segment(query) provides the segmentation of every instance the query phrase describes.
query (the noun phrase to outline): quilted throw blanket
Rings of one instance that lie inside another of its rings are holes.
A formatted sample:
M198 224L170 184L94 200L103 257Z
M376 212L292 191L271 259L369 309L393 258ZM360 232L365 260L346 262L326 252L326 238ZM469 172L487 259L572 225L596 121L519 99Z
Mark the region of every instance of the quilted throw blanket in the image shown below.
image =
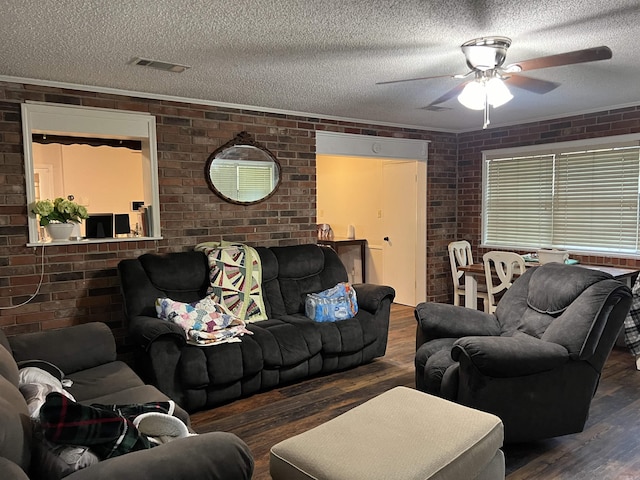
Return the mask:
M215 345L223 343L240 342L240 336L253 333L245 328L245 322L239 318L226 312L223 306L210 297L191 303L179 302L166 297L156 299L155 305L158 318L172 322L182 327L186 334L188 343L199 345Z
M210 285L207 293L231 315L235 316L247 322L253 322L267 319L261 288L262 273L260 259L255 249L244 244L225 242L209 242L196 245L196 250L203 251L207 256L210 269Z

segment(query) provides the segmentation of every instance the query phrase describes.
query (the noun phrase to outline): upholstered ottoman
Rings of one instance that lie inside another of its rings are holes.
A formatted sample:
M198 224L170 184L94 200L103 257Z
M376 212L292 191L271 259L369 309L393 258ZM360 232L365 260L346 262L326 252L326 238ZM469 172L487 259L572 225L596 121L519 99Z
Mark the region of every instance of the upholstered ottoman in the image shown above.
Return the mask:
M503 441L503 428L501 420L496 416L472 409L405 387L396 387L315 428L272 446L270 457L270 472L273 480L317 479L322 480L373 480L377 479L412 480L489 480L505 478L504 456L500 449Z

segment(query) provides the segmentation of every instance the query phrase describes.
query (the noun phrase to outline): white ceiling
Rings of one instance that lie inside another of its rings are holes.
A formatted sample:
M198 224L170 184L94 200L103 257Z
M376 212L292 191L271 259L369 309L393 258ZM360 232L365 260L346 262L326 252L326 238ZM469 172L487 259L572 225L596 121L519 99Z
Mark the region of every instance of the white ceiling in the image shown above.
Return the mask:
M447 109L436 113L422 109L462 81L448 78L376 86L379 81L467 72L460 45L470 39L490 35L508 36L513 40L504 65L527 59L604 45L614 52L611 60L531 71L528 76L561 83L560 87L542 96L512 87L513 101L491 112L492 127L640 104L640 65L636 43L640 36L640 2L636 0L435 0L4 0L0 17L0 80L46 84L83 85L92 90L138 92L145 96L156 96L257 107L261 110L294 112L323 117L356 119L374 123L402 125L456 132L481 129L483 113L464 109L455 98L440 105ZM149 69L129 64L134 56L192 66L180 74Z

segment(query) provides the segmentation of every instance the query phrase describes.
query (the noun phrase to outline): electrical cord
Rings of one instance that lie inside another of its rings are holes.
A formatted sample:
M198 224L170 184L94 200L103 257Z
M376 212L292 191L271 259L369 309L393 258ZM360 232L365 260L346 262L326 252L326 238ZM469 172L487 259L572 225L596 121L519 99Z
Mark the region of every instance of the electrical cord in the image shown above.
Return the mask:
M44 256L45 246L43 243L42 247L41 262L41 273L39 282L35 292L26 300L20 304L3 307L4 306L0 306L0 310L7 310L17 308L23 306L27 304L35 298L38 294L43 283L44 275Z

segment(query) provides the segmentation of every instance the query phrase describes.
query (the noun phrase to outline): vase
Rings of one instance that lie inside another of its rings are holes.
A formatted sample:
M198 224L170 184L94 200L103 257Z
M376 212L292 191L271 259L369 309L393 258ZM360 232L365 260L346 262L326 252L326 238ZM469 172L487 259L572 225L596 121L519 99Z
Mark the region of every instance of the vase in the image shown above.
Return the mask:
M69 240L74 230L74 223L49 223L46 227L47 233L50 238L52 242L61 242Z

